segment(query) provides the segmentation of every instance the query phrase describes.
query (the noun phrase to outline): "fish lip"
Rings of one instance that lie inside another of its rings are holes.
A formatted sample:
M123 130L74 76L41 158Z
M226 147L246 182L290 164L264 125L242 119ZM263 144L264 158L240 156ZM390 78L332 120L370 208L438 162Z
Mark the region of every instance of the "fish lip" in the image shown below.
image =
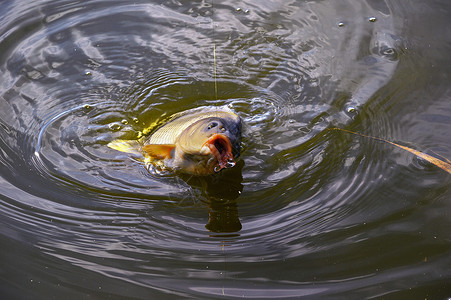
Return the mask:
M220 171L221 169L230 167L235 165L232 152L232 146L229 138L223 134L216 133L208 138L208 140L203 144L208 147L217 160L219 165L215 169L216 172Z

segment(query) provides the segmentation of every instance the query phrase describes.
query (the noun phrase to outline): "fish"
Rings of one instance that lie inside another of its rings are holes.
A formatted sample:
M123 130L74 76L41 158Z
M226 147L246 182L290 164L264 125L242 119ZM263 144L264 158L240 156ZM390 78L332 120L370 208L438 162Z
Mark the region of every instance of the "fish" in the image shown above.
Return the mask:
M151 165L158 165L175 172L202 176L216 173L224 169L233 167L240 154L242 119L227 106L204 106L174 114L164 124L160 126L147 137L137 140L116 140L109 143L109 147L116 150L141 155L146 158Z

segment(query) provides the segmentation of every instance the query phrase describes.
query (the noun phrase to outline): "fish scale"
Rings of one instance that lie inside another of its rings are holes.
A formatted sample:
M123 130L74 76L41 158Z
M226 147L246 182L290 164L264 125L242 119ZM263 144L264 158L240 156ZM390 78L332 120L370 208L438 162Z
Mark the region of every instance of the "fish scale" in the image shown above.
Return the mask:
M237 118L240 118L227 107L219 107L205 108L205 107L201 109L197 108L193 109L180 113L176 114L164 125L158 128L145 142L145 144L174 144L178 136L185 130L190 126L200 120L210 117L226 118L230 118L231 114Z

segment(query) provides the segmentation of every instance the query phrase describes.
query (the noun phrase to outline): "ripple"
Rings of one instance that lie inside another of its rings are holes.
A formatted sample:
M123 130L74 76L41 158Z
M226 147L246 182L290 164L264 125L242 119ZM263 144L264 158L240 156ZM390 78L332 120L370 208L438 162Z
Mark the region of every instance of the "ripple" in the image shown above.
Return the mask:
M14 278L26 278L13 284L29 290L28 279L44 283L40 293L55 295L55 282L68 294L84 293L103 298L107 295L141 298L162 298L171 295L182 298L241 297L338 297L352 293L365 298L405 288L413 281L433 287L443 278L448 279L447 262L449 226L443 221L449 180L428 165L383 143L328 129L337 127L401 143L411 141L416 147L446 154L449 148L444 142L434 140L430 124L434 123L434 132L447 137L447 96L440 97L443 86L434 91L436 101L420 102L426 92L415 97L414 56L406 50L405 42L413 43L401 28L406 20L400 7L386 1L348 1L245 3L126 2L122 1L62 2L40 1L26 6L7 1L1 4L0 35L0 175L1 240L7 249L20 249L4 270ZM207 105L228 106L245 122L241 155L235 166L205 179L186 176L157 176L148 172L139 158L109 149L106 144L115 139L139 139L176 112ZM410 139L419 131L424 138ZM29 267L17 262L33 262Z

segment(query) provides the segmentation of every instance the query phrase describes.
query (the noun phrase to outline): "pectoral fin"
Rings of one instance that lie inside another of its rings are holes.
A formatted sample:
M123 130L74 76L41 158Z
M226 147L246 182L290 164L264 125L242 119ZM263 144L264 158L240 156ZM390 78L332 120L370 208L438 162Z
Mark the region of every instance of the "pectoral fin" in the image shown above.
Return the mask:
M150 156L159 159L172 158L171 152L175 147L175 145L161 144L151 144L147 145L144 145L142 149Z

